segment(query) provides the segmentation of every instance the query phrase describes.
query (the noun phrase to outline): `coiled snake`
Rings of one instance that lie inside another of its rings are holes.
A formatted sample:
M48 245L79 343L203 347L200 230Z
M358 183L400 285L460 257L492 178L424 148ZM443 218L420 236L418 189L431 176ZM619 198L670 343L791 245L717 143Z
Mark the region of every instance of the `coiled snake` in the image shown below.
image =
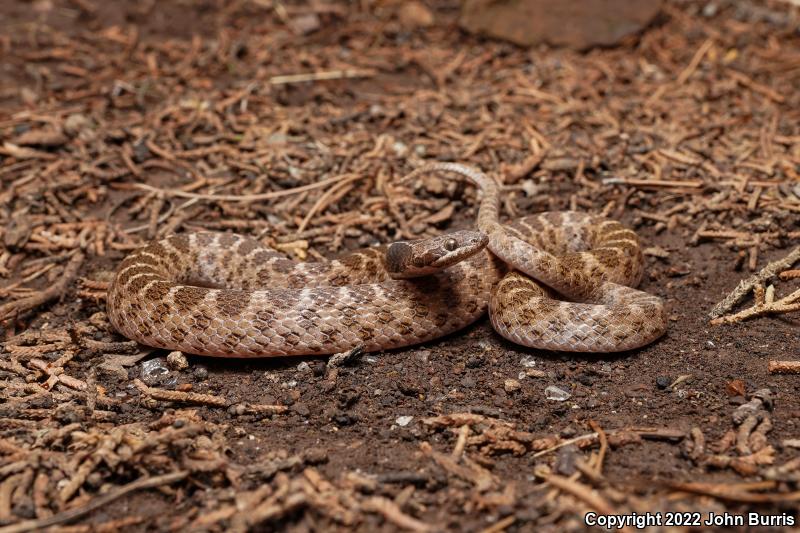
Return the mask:
M633 288L642 277L643 261L636 234L614 221L576 212L554 212L525 217L505 226L498 223L499 191L496 182L476 169L453 163L434 163L412 172L404 180L429 171L448 171L471 180L483 193L478 218L478 232L468 231L356 251L336 260L314 263L296 263L251 238L225 233L204 232L171 236L133 252L121 262L109 289L107 311L113 326L125 336L151 346L210 356L231 357L332 354L360 346L370 352L426 342L462 328L480 318L488 306L493 327L505 338L527 346L555 350L605 352L627 350L647 344L665 333L666 319L661 299ZM574 302L555 300L553 290Z

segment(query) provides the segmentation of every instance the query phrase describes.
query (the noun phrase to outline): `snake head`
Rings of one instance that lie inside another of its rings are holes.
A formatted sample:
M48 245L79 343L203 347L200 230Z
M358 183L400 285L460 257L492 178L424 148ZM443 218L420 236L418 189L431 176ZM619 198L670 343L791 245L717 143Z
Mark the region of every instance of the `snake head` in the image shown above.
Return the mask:
M432 274L472 256L483 249L488 243L489 238L484 232L473 230L462 230L435 237L409 241L398 241L391 244L386 251L385 261L387 270L392 278L399 279L411 278Z

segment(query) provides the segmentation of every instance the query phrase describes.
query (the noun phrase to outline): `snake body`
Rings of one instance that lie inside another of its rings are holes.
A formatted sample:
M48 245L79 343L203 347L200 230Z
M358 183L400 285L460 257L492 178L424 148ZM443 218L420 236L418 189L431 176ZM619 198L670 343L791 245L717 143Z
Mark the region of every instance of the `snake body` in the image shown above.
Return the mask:
M488 249L511 269L492 291L489 307L490 319L495 330L504 337L518 344L541 349L576 352L615 352L633 349L651 343L666 332L667 320L663 301L658 297L636 289L643 275L644 262L639 239L635 233L618 222L604 217L571 211L550 212L524 217L505 225L499 222L500 191L496 181L477 169L456 163L432 163L412 172L402 180L409 181L421 173L439 171L465 178L475 185L482 194L476 226L489 236ZM570 301L558 299L558 293Z
M545 213L523 218L505 226L499 223L499 188L494 180L470 167L453 163L435 163L414 171L406 179L427 171L445 171L471 180L482 192L477 226L488 238L488 251L470 233L360 250L333 261L314 263L293 262L253 239L235 234L204 232L171 236L138 249L121 262L109 289L107 310L112 324L126 336L147 345L202 355L226 357L254 357L337 353L360 346L371 352L425 342L458 330L478 319L488 307L493 326L503 337L526 346L553 350L605 352L626 350L645 345L665 333L666 319L662 301L657 297L635 289L643 273L643 261L637 235L613 220L575 212ZM449 248L458 238L456 258ZM556 300L556 292L573 301ZM408 279L395 279L391 276L421 276Z
M437 249L455 238L451 236L421 243L395 243L389 255L386 247L366 248L332 261L312 263L293 262L254 239L227 233L202 232L176 235L152 243L130 254L120 265L109 289L107 307L110 322L124 335L147 345L202 355L226 357L256 357L339 353L359 346L370 352L425 342L465 327L484 314L492 286L500 276L502 265L478 243L460 242L458 249L473 253L469 258L425 276L406 280L393 280L389 273L403 268L402 261L420 259L438 262L451 251ZM421 245L421 252L412 249Z

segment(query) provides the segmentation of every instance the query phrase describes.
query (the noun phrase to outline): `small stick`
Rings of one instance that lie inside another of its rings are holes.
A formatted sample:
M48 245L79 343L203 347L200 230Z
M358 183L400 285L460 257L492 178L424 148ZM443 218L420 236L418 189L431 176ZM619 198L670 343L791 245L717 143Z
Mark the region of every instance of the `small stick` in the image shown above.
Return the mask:
M185 479L188 475L189 471L180 471L162 475L139 479L122 486L94 499L85 506L65 511L44 519L28 520L0 528L0 533L22 533L30 531L39 530L56 525L69 522L77 518L81 517L130 493L138 490L152 488L176 482Z
M676 85L680 85L686 82L690 76L694 73L705 56L714 44L714 38L708 38L695 53L687 67L680 73L676 81Z
M298 83L313 81L322 81L343 79L372 77L376 75L376 71L363 69L337 69L339 70L322 71L310 73L274 76L269 79L270 85L278 85Z
M511 515L499 521L493 525L487 528L483 529L480 533L499 533L505 531L509 527L515 523L517 519L516 515Z
M800 374L800 361L776 360L770 360L768 363L768 369L771 374Z
M459 459L463 453L467 442L467 438L469 437L470 429L469 425L465 424L459 428L458 437L456 444L450 456L455 460Z
M561 442L549 448L542 450L538 452L534 453L532 457L537 457L545 455L554 451L562 447L575 443L587 440L592 440L598 437L598 433L590 433Z
M711 325L718 325L726 323L735 323L746 319L771 313L785 313L800 310L800 303L797 302L800 297L800 290L798 290L779 300L775 301L767 302L766 298L758 300L755 305L736 314L722 317L711 320Z
M346 179L352 175L344 174L322 180L318 182L289 189L258 194L237 195L221 194L209 194L195 193L179 190L163 189L141 183L132 184L136 188L157 193L167 196L204 200L236 202L251 202L271 199L295 194L326 186L332 183Z
M543 478L546 482L555 488L568 493L587 504L593 509L598 512L607 515L614 514L614 508L603 498L594 492L588 487L573 480L554 474L543 476ZM630 531L629 528L622 528L623 531Z
M375 512L382 515L388 521L403 529L418 532L426 532L435 530L436 528L411 516L406 514L392 501L383 497L377 496L373 496L364 502L361 507L364 511L371 512Z
M76 276L80 267L83 263L85 255L79 251L74 254L69 262L64 269L63 273L55 283L46 289L32 296L4 304L0 306L0 321L7 319L34 308L52 299L60 297Z
M599 424L592 420L589 421L590 428L597 433L600 443L600 448L594 468L597 477L602 475L603 464L608 446L608 442L606 434Z
M134 384L142 393L147 395L156 400L171 401L203 404L217 406L227 406L228 400L223 397L213 395L187 392L165 390L156 388L149 387L139 379L135 379Z
M687 180L683 181L673 180L653 180L626 178L611 178L603 180L603 184L609 185L618 184L647 188L646 187L657 187L671 188L676 187L701 188L704 186L704 182L700 180Z
M742 280L734 290L712 309L708 316L713 319L718 318L731 309L737 304L743 300L747 293L751 291L754 287L765 284L770 281L781 272L788 269L800 259L800 247L798 247L782 259L772 262L767 265L760 271L746 280Z
M746 489L740 489L735 486L724 484L700 483L678 483L668 483L670 488L681 491L709 496L719 499L736 502L749 503L775 503L800 501L800 491L789 492L771 493L766 494L751 492ZM770 483L773 487L775 482L765 482Z
M362 178L364 176L358 175L354 175L346 178L341 181L322 194L308 212L298 227L297 233L303 232L314 215L319 211L325 209L334 195L345 187L353 182Z

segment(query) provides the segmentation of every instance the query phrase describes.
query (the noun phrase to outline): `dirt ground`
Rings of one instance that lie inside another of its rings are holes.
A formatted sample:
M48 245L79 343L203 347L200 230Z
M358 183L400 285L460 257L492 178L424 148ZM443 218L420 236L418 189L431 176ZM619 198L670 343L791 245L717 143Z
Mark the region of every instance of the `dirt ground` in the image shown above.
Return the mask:
M776 532L797 523L800 497L800 375L770 372L768 362L796 360L800 349L795 311L712 326L708 313L744 279L791 252L800 232L800 10L790 2L669 2L651 28L617 47L580 52L542 47L530 50L465 34L457 28L458 1L401 6L401 2L283 4L257 1L100 2L89 0L3 1L0 20L0 320L0 533L53 527L54 531L249 530L581 531L587 514L661 513L661 529L683 530L700 516L755 513ZM647 248L644 289L665 298L671 318L666 336L645 348L616 355L557 354L514 346L494 333L487 319L443 339L407 349L365 354L335 366L322 357L239 360L188 357L188 366L116 335L105 317L105 288L124 254L157 236L206 228L252 234L296 259L314 260L362 246L470 226L476 196L470 188L426 176L410 193L391 182L429 159L475 164L505 183L505 216L569 208L607 214L636 229ZM790 274L774 282L777 300L798 289ZM558 387L569 398L551 399L547 387ZM754 305L750 295L727 315Z

